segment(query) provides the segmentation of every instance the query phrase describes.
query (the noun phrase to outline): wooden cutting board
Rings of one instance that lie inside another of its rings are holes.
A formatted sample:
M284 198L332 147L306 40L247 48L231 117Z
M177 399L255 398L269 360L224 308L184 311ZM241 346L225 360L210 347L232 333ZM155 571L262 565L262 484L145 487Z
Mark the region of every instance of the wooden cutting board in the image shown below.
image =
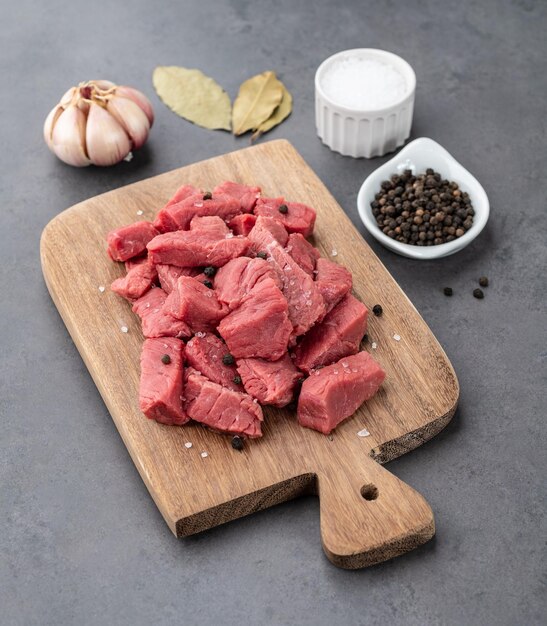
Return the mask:
M425 322L315 174L289 142L280 139L201 162L89 199L61 213L46 226L41 239L41 260L47 287L105 402L144 482L176 537L193 534L306 493L316 493L320 498L321 538L326 555L335 565L354 569L382 561L413 549L434 535L434 515L423 497L379 465L414 449L438 433L453 416L460 391L452 365ZM122 265L111 262L106 255L105 234L112 229L137 220L150 219L180 185L186 182L208 190L225 179L261 186L265 196L285 195L289 200L307 203L318 209L315 240L323 255L347 266L353 273L355 295L370 308L379 302L385 311L381 317L370 316L367 343L363 344L384 367L388 376L380 391L329 437L298 426L294 410L265 409L264 438L247 442L242 453L232 449L230 439L197 426L167 427L145 419L138 406L139 358L143 338L138 319L127 302L110 291L109 284L124 272ZM366 427L371 436L357 436Z

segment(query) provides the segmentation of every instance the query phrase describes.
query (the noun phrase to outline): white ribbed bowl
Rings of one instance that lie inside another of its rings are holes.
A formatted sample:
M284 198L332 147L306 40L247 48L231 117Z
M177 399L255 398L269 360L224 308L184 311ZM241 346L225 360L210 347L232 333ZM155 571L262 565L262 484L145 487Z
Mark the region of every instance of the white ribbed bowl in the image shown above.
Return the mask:
M362 48L342 51L326 59L319 67L315 76L315 107L317 132L322 141L331 149L346 156L370 158L392 152L409 137L412 123L416 82L416 76L411 66L399 56L386 51L370 48ZM321 84L325 71L336 61L350 56L370 60L375 60L392 66L403 76L407 87L404 96L389 106L380 109L363 111L350 109L338 104L326 96Z
M391 159L371 173L365 180L358 193L357 206L360 217L369 233L386 247L403 256L421 260L430 260L451 255L459 251L471 243L483 230L489 218L489 201L485 190L476 178L466 169L445 149L439 144L431 139L423 137L411 142ZM423 173L428 168L433 168L445 178L458 184L461 190L468 193L475 212L472 227L462 236L450 242L432 246L418 246L399 242L387 236L378 226L370 205L375 198L375 194L380 191L382 181L389 179L393 174L400 174L408 168L415 174Z

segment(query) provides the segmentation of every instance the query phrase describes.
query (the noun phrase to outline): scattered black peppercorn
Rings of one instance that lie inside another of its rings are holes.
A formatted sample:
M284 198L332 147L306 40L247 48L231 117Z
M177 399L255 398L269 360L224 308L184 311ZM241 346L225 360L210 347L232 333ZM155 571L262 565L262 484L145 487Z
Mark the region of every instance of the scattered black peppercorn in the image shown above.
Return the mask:
M166 365L171 363L171 358L168 354L164 354L161 358L162 363Z
M268 258L267 257L267 253L262 251L261 251L257 253L257 257L264 259Z
M388 236L402 243L420 246L438 245L452 241L461 236L472 227L475 212L468 194L460 190L458 184L444 179L429 167L424 174L413 175L411 170L406 170L401 174L394 174L391 179L381 182L381 188L371 203L372 212L380 229Z
M372 310L374 315L378 317L382 315L383 311L383 309L381 305L377 304L375 305L374 305Z
M452 296L453 294L453 289L450 287L445 287L443 290L444 295L447 296Z
M242 380L240 376L239 375L235 375L237 376L234 376L233 381L234 384L238 385L242 384Z
M280 213L285 214L289 213L288 212L288 206L285 204L281 204L278 209Z
M478 299L482 299L484 298L484 294L482 290L478 288L476 289L474 289L473 294L474 297Z
M241 436L236 435L231 439L231 444L234 449L239 451L243 450L244 446L244 440Z
M203 200L208 200L212 199L212 193L209 191L207 191L203 196Z
M213 288L213 283L211 281L207 280L203 281L203 283L206 287L207 287L211 289Z
M489 285L489 281L487 277L485 276L481 277L480 277L478 282L481 287L486 287Z
M209 277L214 277L217 271L217 270L215 267L211 266L208 266L204 268L204 274Z
M228 365L233 365L235 362L234 356L229 353L227 353L222 357L223 364Z

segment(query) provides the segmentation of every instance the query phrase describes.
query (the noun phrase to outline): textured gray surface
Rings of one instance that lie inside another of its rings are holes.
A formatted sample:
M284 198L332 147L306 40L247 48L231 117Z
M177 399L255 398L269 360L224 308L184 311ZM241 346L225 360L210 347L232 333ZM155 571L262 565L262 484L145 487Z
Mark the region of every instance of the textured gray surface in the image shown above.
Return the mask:
M545 615L545 362L547 357L545 299L545 198L547 59L547 5L541 1L489 2L237 1L146 2L41 2L1 2L1 207L0 406L2 416L0 498L0 605L3 624L453 624L539 625ZM319 544L318 502L307 497L180 542L174 539L153 504L45 288L40 271L38 249L41 230L60 210L88 197L167 170L247 145L247 140L197 128L177 118L159 103L151 87L151 71L157 63L196 66L220 80L233 97L241 80L264 69L276 69L295 96L294 114L268 137L290 139L357 223L355 200L361 180L384 160L353 160L331 153L315 136L313 117L313 74L320 61L337 50L359 46L381 47L403 55L417 71L418 87L413 135L434 137L478 177L488 192L493 210L487 229L473 245L454 257L426 264L396 257L366 237L430 325L451 358L461 383L461 408L451 425L433 441L388 467L426 496L436 514L437 536L432 542L411 554L366 571L348 572L336 569L325 558ZM127 163L108 169L72 169L55 160L41 141L41 124L49 109L69 85L96 76L138 86L151 96L158 117L148 146ZM481 273L492 278L484 300L479 302L470 295ZM447 284L456 290L451 300L439 292Z

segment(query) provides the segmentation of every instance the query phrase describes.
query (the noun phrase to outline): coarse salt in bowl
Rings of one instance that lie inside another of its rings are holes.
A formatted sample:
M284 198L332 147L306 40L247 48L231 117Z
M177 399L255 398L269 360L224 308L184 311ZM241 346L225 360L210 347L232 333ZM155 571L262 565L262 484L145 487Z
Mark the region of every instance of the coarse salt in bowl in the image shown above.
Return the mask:
M368 157L381 156L396 149L409 137L412 123L416 81L415 73L410 65L399 56L382 50L367 48L341 51L325 60L319 67L315 76L315 107L317 132L322 141L331 149L347 156Z

